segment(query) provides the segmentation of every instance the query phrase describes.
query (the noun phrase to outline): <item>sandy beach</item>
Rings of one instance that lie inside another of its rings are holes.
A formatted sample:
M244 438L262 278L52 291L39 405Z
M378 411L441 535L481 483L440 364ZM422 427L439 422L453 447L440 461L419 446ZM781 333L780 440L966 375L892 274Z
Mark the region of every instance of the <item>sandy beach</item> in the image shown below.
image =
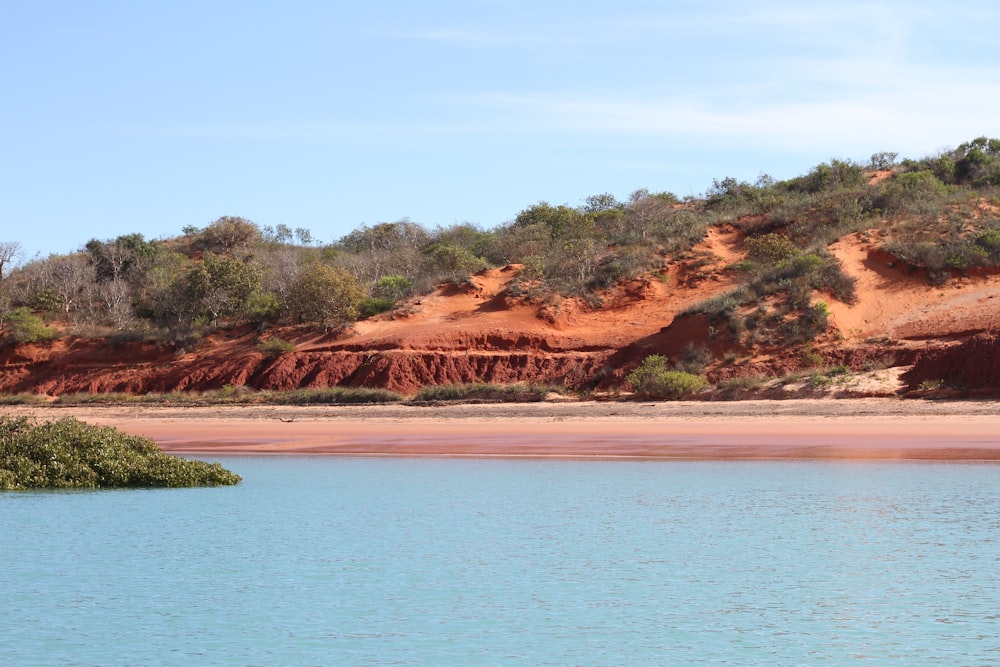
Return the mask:
M166 452L229 455L283 454L361 456L535 457L543 458L664 459L732 459L935 460L1000 461L1000 403L992 401L924 401L885 399L715 402L618 403L602 402L462 405L423 407L398 405L366 406L46 407L7 407L2 414L52 419L70 416L91 423L109 425L154 439Z

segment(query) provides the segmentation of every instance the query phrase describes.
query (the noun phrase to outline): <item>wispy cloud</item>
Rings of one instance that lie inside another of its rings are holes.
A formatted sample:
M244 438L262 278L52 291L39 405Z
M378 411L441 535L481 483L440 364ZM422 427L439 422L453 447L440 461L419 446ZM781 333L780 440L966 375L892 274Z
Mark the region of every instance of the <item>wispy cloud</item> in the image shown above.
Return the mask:
M522 28L495 28L490 29L474 27L455 26L455 27L403 30L378 33L386 37L442 43L461 47L480 48L535 47L552 48L583 44L588 42L588 37L582 34L544 29L533 30Z
M753 105L723 104L697 96L667 97L655 100L632 100L596 101L592 98L566 95L493 95L481 97L479 103L506 108L508 123L545 133L576 132L657 138L671 137L690 141L698 137L707 142L730 142L795 151L820 146L847 149L872 146L904 150L927 150L926 137L956 137L956 141L983 133L997 133L997 121L984 117L981 110L1000 104L1000 84L953 83L930 88L889 91L875 94L849 95L816 101L759 102ZM975 104L962 104L960 100L975 100Z

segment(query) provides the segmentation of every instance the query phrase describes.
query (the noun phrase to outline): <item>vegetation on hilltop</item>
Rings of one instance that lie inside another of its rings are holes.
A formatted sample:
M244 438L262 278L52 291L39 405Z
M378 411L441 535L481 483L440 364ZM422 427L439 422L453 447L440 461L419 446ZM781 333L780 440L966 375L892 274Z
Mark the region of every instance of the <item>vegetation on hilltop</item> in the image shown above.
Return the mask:
M70 418L46 422L35 422L23 417L14 418L0 417L0 490L59 488L183 487L233 485L241 481L240 477L216 464L184 459L165 454L150 439L125 434L113 428L90 425Z
M717 179L702 196L680 199L672 194L637 190L623 202L606 193L589 197L579 206L533 203L506 223L487 231L467 223L428 229L406 219L361 227L330 244L320 244L308 229L259 225L240 217L224 216L203 227L187 226L177 238L151 241L136 233L105 240L91 239L78 252L35 259L13 269L20 247L16 241L0 242L0 320L11 343L39 341L55 333L47 324L56 321L80 334L126 332L177 340L218 326L247 323L303 322L334 330L355 320L391 310L408 297L427 293L443 281L461 282L483 268L514 263L525 266L508 289L509 297L541 300L558 295L584 298L591 306L600 306L603 291L616 283L682 260L712 225L732 224L745 234L746 259L729 268L744 279L739 287L691 310L721 321L749 345L756 338L792 342L809 340L826 329L825 308L813 293L849 303L855 298L853 284L826 246L848 232L874 232L882 248L913 269L925 270L930 281L945 281L953 273L1000 265L1000 140L981 137L929 158L898 161L895 153L875 153L866 164L835 158L796 178L778 182L764 174L752 184L732 178Z

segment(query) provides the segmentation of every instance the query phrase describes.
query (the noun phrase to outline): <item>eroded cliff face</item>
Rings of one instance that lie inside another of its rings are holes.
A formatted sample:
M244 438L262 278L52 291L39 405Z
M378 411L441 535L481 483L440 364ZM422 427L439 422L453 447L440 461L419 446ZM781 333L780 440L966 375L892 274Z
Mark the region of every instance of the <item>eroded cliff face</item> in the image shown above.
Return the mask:
M227 385L279 390L313 387L381 387L410 394L426 384L548 382L581 387L600 373L611 353L606 350L555 350L526 345L516 339L475 350L342 349L327 345L327 349L298 351L274 357L257 351L252 333L220 344L208 340L198 351L183 354L171 346L133 343L115 344L101 339L67 339L42 346L25 346L0 352L0 391L7 393L32 392L54 396L70 393L138 393L217 389ZM499 347L518 347L513 351L502 351Z
M1000 395L1000 333L991 332L977 334L961 342L929 350L919 356L912 368L902 376L910 390L933 393L945 390L958 391L991 396Z

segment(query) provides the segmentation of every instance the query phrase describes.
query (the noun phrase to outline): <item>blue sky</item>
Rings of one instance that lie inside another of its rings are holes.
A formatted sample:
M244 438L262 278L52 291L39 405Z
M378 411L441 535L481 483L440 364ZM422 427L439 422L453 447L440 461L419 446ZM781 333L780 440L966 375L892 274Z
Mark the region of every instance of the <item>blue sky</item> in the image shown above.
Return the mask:
M20 240L29 256L73 251L89 240L139 231L149 238L176 236L185 225L203 226L222 215L240 215L261 224L308 228L322 243L335 240L358 226L407 217L428 227L468 221L489 229L537 201L579 206L587 195L610 192L622 199L637 188L698 195L716 178L793 177L832 157L865 161L874 151L891 150L916 159L981 135L1000 136L1000 11L994 3L896 1L808 5L798 2L616 1L346 2L173 0L169 2L0 0L0 240Z

